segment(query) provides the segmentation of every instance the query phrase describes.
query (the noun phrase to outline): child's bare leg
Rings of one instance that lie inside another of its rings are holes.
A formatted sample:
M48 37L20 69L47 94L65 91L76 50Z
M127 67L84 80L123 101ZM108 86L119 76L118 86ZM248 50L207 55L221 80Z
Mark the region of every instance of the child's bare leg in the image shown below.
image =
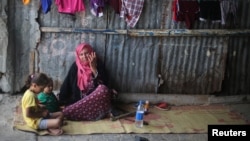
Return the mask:
M47 119L47 128L49 129L53 128L51 129L61 128L61 124L62 120L60 118L57 118L53 119Z
M61 121L61 125L64 125L64 120L63 122L64 118L63 113L61 112L53 112L55 113L50 113L50 118L55 119L60 119ZM66 124L66 123L65 122L65 124Z
M51 135L60 135L64 132L63 131L61 128L61 122L62 122L60 118L56 118L54 119L47 119L47 128Z

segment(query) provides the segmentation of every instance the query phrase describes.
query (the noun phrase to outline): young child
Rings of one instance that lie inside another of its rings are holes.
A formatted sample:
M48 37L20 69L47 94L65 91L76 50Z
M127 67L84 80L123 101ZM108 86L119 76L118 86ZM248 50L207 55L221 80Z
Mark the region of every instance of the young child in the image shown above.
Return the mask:
M63 120L63 114L60 112L53 113L49 113L47 109L39 107L39 102L37 98L37 94L41 92L47 85L49 81L49 79L46 74L42 73L35 73L37 74L29 75L29 76L26 82L26 86L28 86L28 88L25 92L22 98L22 105L23 117L28 126L34 129L47 129L50 135L60 135L64 132L61 128L61 127Z
M56 112L60 111L59 103L57 98L53 92L53 82L52 78L49 78L49 82L47 86L44 89L42 93L41 91L38 95L38 99L40 103L41 104L47 108L50 113Z

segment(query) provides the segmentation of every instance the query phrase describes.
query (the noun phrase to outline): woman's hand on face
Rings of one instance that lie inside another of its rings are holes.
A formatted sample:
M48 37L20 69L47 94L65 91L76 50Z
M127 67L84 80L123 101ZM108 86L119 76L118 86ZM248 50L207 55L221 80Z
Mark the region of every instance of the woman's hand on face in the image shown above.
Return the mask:
M97 73L97 65L96 54L97 53L93 52L89 54L88 57L89 64L91 69L94 74Z

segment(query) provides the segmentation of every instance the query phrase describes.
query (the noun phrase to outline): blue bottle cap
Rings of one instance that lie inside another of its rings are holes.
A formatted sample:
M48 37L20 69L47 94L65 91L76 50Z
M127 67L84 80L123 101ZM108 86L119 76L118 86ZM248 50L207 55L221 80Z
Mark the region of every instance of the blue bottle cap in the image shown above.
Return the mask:
M139 102L140 105L144 103L143 102L141 99Z

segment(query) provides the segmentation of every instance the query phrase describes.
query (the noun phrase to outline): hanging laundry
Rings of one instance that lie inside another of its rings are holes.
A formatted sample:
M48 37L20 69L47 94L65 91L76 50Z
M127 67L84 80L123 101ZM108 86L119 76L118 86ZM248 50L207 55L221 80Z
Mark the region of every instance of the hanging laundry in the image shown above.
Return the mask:
M24 5L28 5L30 2L30 0L22 0L22 1Z
M238 0L221 0L220 4L221 10L221 24L224 25L226 24L226 20L230 13L231 14L232 14L235 26L237 23L237 16L238 4Z
M52 0L40 0L41 5L42 9L42 12L46 14L49 10L50 12L50 8L52 4Z
M204 21L211 20L213 22L221 22L221 15L220 4L219 0L199 0L200 11L200 15L199 19L200 21Z
M56 4L58 8L58 12L62 13L71 14L75 14L77 12L84 11L85 9L85 8L84 4L82 0L55 0L55 4Z
M193 28L193 23L194 25L195 20L197 20L199 16L199 5L197 0L193 0L189 1L185 0L174 0L172 4L173 7L172 8L173 15L172 19L176 22L183 21L185 21L186 27L189 29Z
M122 0L108 0L107 4L111 6L111 8L112 6L116 14L120 14L121 9L122 5Z
M103 15L103 11L105 4L105 0L90 0L90 5L91 13L97 17L102 17Z
M127 23L130 27L134 27L138 21L139 19L143 8L144 0L122 0L122 5L120 13L120 17L125 18L125 19Z
M178 0L173 0L172 5L172 18L174 22L178 22L177 15L177 14L179 10Z

